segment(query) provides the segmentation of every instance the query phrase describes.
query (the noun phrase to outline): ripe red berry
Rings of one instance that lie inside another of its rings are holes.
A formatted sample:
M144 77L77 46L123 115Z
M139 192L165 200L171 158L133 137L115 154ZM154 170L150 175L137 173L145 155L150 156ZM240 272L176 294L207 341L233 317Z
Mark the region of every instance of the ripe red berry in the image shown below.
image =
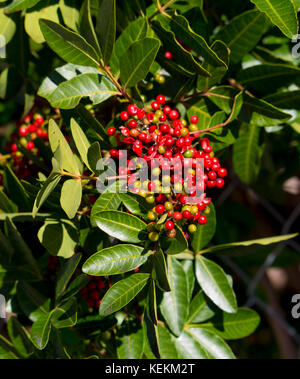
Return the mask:
M178 111L176 110L172 110L168 115L171 120L175 120L179 118L179 116L180 116Z
M151 105L154 110L158 110L160 108L160 104L156 101L153 101Z
M170 106L165 106L163 109L163 111L167 116L172 110Z
M165 224L165 229L169 231L173 230L174 228L174 223L171 221L167 221Z
M162 95L158 95L156 98L157 102L160 104L164 104L166 100L165 98L166 97Z
M155 209L156 213L161 214L163 214L165 212L165 208L164 205L160 204L161 205L157 205Z
M28 134L28 130L27 127L20 127L19 130L19 135L22 137L26 136Z
M211 180L216 180L217 176L216 172L214 171L210 171L208 174L208 178Z
M228 173L226 169L224 168L220 168L218 171L218 176L222 178L227 176Z
M16 143L13 143L11 146L11 151L14 152L18 151L18 148Z
M43 125L44 121L44 119L41 115L37 115L35 118L35 123L39 126Z
M171 60L173 57L171 53L172 52L166 51L165 54L165 58Z
M111 157L113 158L117 158L119 155L119 151L116 149L111 149L110 152Z
M142 119L145 115L145 111L143 109L139 109L137 113L137 115L138 119Z
M121 112L120 116L121 120L126 121L129 119L129 115L128 112L124 111L122 112Z
M186 195L181 195L179 199L179 202L184 205L188 202L187 201L188 196Z
M219 178L220 179L217 179L215 183L217 188L221 188L224 187L225 183L223 179Z
M128 123L128 127L131 129L133 129L137 127L137 122L134 120L130 120Z
M182 212L182 214L183 218L188 219L190 219L192 215L190 211L186 210Z
M160 126L160 130L163 134L167 134L168 133L170 128L169 127L167 124L163 124Z
M207 219L206 216L202 215L201 215L198 220L198 223L201 225L203 225L207 223Z
M113 127L112 127L108 129L107 132L108 136L114 136L116 132L116 129Z
M29 141L26 146L28 150L31 150L35 148L34 142L30 141Z
M173 215L174 220L179 221L183 218L183 216L181 212L174 212Z
M199 122L199 118L198 117L194 115L195 116L191 116L190 121L192 124L198 124Z
M35 124L30 124L28 127L28 132L32 133L36 132L37 129Z
M127 110L130 115L137 115L138 111L138 107L136 105L132 104L130 104L129 106L128 104Z

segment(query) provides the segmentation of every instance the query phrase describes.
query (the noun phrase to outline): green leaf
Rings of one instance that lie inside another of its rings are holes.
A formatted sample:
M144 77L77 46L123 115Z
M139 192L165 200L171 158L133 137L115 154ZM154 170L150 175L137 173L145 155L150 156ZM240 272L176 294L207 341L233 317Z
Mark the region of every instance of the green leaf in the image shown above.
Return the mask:
M179 336L182 331L187 318L188 313L187 282L186 276L183 268L179 262L174 258L168 255L168 275L171 291L163 293L163 298L160 305L160 309L162 314L173 334Z
M252 124L250 125L245 125L246 132L240 135L233 147L233 163L235 171L242 182L249 184L255 182L260 170L260 162L263 152L263 148L259 144L260 128Z
M251 0L251 2L255 4L260 11L265 13L272 22L274 24L281 30L283 34L292 39L298 32L298 22L296 10L295 5L292 0Z
M94 204L91 211L91 224L96 227L96 218L98 213L103 211L110 210L117 210L119 207L121 203L121 199L119 193L115 192L106 192L102 194L101 194Z
M179 357L178 353L176 349L173 337L166 327L161 326L163 325L158 324L157 327L157 337L159 349L160 358L163 359L178 359Z
M281 111L277 108L263 100L260 100L243 93L243 104L238 117L239 120L249 124L253 124L262 127L276 125L283 123L290 119L290 115ZM233 105L235 96L240 92L229 86L219 86L209 91L208 98L221 109L230 115Z
M79 151L81 158L88 168L89 168L90 170L87 153L88 155L88 149L89 149L91 145L82 129L80 127L78 123L72 118L71 121L71 130L74 141L78 151Z
M49 177L44 183L42 187L38 193L36 198L35 201L32 212L33 213L33 217L35 217L38 211L48 198L49 196L54 190L58 184L61 179L61 175L57 173L52 173Z
M57 299L61 297L67 286L77 267L81 259L82 255L78 253L77 253L65 263L59 271L56 283L56 291L55 289L56 297Z
M76 299L72 298L67 301L63 303L58 305L54 310L52 314L51 321L52 325L57 329L66 328L74 326L77 322L77 304Z
M58 85L75 77L81 74L90 73L98 74L100 72L96 68L69 63L64 65L57 68L46 77L43 81L38 91L38 95L43 97L47 99L51 97L51 95L58 86ZM71 114L75 119L75 115Z
M50 119L48 132L49 134L49 140L52 152L55 153L59 148L60 154L61 164L61 168L79 176L80 172L77 162L74 157L74 155L69 145L64 136L57 125L53 119Z
M289 91L272 94L265 97L264 100L279 108L284 109L298 109L300 98L300 90L297 90L293 91Z
M190 52L186 51L184 47L182 47L176 39L175 34L171 31L162 26L160 22L155 20L156 21L152 21L152 26L155 32L158 36L162 42L163 46L167 46L173 56L173 61L185 69L189 74L197 73L201 75L209 77L210 73L206 70L195 60L193 56Z
M188 243L181 228L177 225L175 225L176 234L176 238L168 238L167 236L163 235L161 238L161 244L165 253L169 255L176 255L181 253L188 248Z
M25 15L24 24L26 32L28 35L35 43L40 44L45 42L45 39L39 23L41 19L46 19L53 22L59 23L59 3L52 1L48 1L46 5L44 0L43 3L44 6L41 6L41 4L37 4L29 10L26 11Z
M0 336L0 359L19 359L19 357L18 353L10 342L1 335Z
M186 323L189 324L197 324L205 321L213 317L215 313L210 305L208 304L206 299L202 290L200 290L194 297L191 303L190 304L189 311L189 315Z
M237 81L247 88L258 91L267 94L276 92L280 87L285 87L291 83L295 83L295 80L299 78L300 74L300 69L294 66L285 64L261 64L246 68L238 73L237 77Z
M5 12L10 13L22 10L31 8L39 2L42 0L13 0L10 4L6 6L5 11Z
M32 274L38 278L41 278L40 268L38 263L34 257L30 249L18 230L10 219L6 217L5 225L7 232L7 236L12 246L17 253L18 251L18 258L22 258L22 261L27 263L30 266Z
M117 211L101 211L103 212L98 212L94 215L94 219L97 226L106 233L113 237L125 242L130 242L135 243L140 242L145 238L145 234L146 224L138 218L132 215Z
M237 313L232 314L226 313L218 314L208 322L207 322L196 327L204 328L225 339L230 340L240 339L248 336L254 332L259 324L260 318L258 314L254 310L243 308L239 308ZM196 328L195 324L192 326Z
M138 273L126 278L119 281L112 286L106 293L101 303L100 308L100 315L107 316L117 311L122 308L126 305L144 288L147 283L149 279L149 274Z
M235 248L239 248L239 250L241 250L240 248L247 247L255 245L259 245L266 246L284 241L294 238L298 236L298 233L294 234L292 234L286 235L269 237L247 241L235 242L234 243L222 244L213 246L201 251L201 254L210 253L214 253L220 251L223 253L221 254L226 254L226 250L232 250Z
M179 355L181 359L206 359L213 358L201 344L190 335L187 331L183 331L179 338L174 339L175 345Z
M101 50L99 46L98 40L96 35L92 19L90 5L90 0L85 0L82 5L80 12L79 21L79 30L80 34L84 37L89 44L94 47L95 51L96 50L100 57L102 56Z
M101 149L99 142L95 141L89 148L87 154L88 163L88 167L90 167L91 171L97 175L101 174L100 173L100 170L97 169L97 165L99 160L102 158Z
M10 166L6 165L4 171L4 185L11 199L23 210L28 210L31 208L30 204L29 197L23 186L18 179L12 170Z
M31 341L28 333L26 329L19 323L18 319L14 316L13 316L9 318L7 325L8 329L9 337L13 344L15 348L22 356L22 357L27 358L34 352L34 347Z
M4 190L0 190L0 209L6 213L13 213L17 212L17 207L15 203L8 198L8 196L2 191Z
M194 115L196 115L199 119L199 124L204 127L202 128L207 128L209 125L211 118L211 116L209 106L211 107L213 106L206 98L199 100L193 100L193 101L188 109L187 113L189 118Z
M40 19L40 27L45 39L53 51L57 53L61 58L67 62L86 66L99 67L99 57L97 53L93 47L82 37L78 34L52 21L44 19Z
M50 305L51 299L47 298L39 292L32 286L26 282L19 281L17 287L17 295L18 303L25 314L30 320L34 322L44 315L48 314L50 310Z
M75 179L70 179L66 181L65 181L62 187L60 202L62 208L66 213L69 218L72 219L76 216L78 210L81 204L82 196L82 187L81 180Z
M65 301L72 297L73 297L83 288L88 284L90 280L88 276L84 274L77 276L70 284L68 287L63 293L61 297L61 301Z
M48 100L53 107L57 107L63 109L70 109L75 108L83 97L88 97L94 104L98 104L119 93L115 85L111 81L101 74L91 73L81 74L73 78L58 85L48 98Z
M238 16L229 21L230 22L215 35L215 40L220 40L226 43L226 44L230 50L230 61L233 63L237 63L249 52L254 49L269 26L269 23L265 15L255 10L251 10L238 15Z
M60 220L58 221L52 220L46 222L38 231L38 237L41 243L47 250L51 255L64 257L66 259L72 257L75 251L76 246L78 242L78 237L77 230L72 223L66 220Z
M156 252L153 257L154 265L155 279L157 284L161 289L162 290L167 292L171 291L170 285L168 277L168 273L164 254L161 250L157 252Z
M4 37L5 41L5 44L9 43L13 37L15 33L16 29L16 24L14 20L10 17L4 14L3 10L1 8L0 11L0 35ZM5 47L2 44L3 41L1 39L0 44L1 42L0 47L1 48Z
M123 326L118 331L118 337L119 335L117 346L117 353L119 359L141 359L143 354L144 346L144 333L142 328L137 329L138 325L137 326L135 322L125 321L125 325L121 325Z
M52 312L50 312L44 315L43 315L36 321L33 324L30 331L30 336L33 343L37 349L42 350L47 346L51 329L51 322Z
M120 68L121 70L120 75L122 82L124 88L129 88L134 86L140 81L144 79L148 73L153 62L157 54L160 44L158 40L153 38L143 38L145 39L134 42L122 56L120 59Z
M198 254L196 261L196 274L197 280L200 286L208 297L220 308L226 312L231 313L235 313L237 310L237 305L235 295L226 275L222 268L215 263L199 255Z
M150 252L139 246L122 244L107 248L98 252L90 257L84 264L82 269L84 273L91 275L98 276L115 275L124 273L135 269L139 267L147 261L151 252Z
M96 32L100 43L103 58L106 65L108 65L113 49L115 41L116 35L116 0L103 0L99 9L99 12L97 16Z
M193 340L197 342L205 352L206 358L215 359L235 359L235 357L229 346L218 336L207 330L195 328L190 328L185 332L193 338Z
M127 27L121 34L117 40L115 44L112 56L110 61L110 65L112 70L115 74L119 74L120 70L120 63L122 63L121 57L127 52L129 48L133 43L146 37L148 26L147 19L141 17L130 23Z
M226 63L220 59L216 53L210 48L203 37L196 33L192 30L187 19L184 16L174 13L169 20L171 29L174 33L184 44L189 46L190 49L197 53L198 56L201 56L204 61L214 67L218 66L222 66L226 68Z
M217 40L212 44L211 48L215 53L224 63L224 65L215 67L207 62L204 63L203 67L207 69L211 73L211 77L203 77L199 76L197 83L197 88L205 92L210 88L216 84L220 83L222 79L226 73L228 69L229 61L229 55L230 51L227 45L221 41Z
M191 245L193 249L193 251L197 253L198 252L205 246L210 242L214 235L216 230L216 220L215 209L212 203L210 205L209 204L210 212L207 216L207 223L204 225L197 225L197 230L192 236L191 241Z
M145 198L137 194L128 192L129 193L120 193L120 198L122 202L129 211L133 214L146 218L146 216L147 212L151 209L151 205L150 205L146 202Z
M78 4L77 0L60 0L59 3L59 7L62 14L63 20L66 26L74 30L77 30L77 26L79 19L79 12L78 8L77 10Z
M187 281L187 298L189 302L190 303L193 293L195 284L195 280L194 265L192 261L193 260L186 260L181 262L183 269L184 269ZM178 259L182 259L177 256L176 258ZM191 256L194 257L194 255Z

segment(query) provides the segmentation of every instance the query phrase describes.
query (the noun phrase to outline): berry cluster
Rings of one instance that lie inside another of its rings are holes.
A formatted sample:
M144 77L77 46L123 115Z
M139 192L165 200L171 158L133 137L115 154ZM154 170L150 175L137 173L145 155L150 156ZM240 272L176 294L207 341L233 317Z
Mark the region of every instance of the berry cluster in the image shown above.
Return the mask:
M89 307L92 307L99 308L101 303L101 299L102 299L108 287L107 283L106 283L104 278L100 277L96 277L90 276L90 281L81 291L82 298L84 299Z
M166 98L160 94L148 109L141 109L131 103L125 111L121 112L120 116L122 123L118 130L112 126L106 131L110 137L115 136L119 148L110 149L110 155L117 161L125 157L124 150L128 148L128 158L126 167L119 164L119 176L127 179L128 186L133 186L133 192L143 196L150 205L154 206L148 214L148 221L152 223L160 220L158 229L164 228L170 238L176 237L175 223L182 227L188 238L188 233L194 233L197 229L197 224L203 225L208 221L206 216L210 211L209 205L211 201L204 191L213 188L222 188L225 183L223 178L227 176L227 170L220 165L207 138L200 138L200 133L198 127L199 120L197 116L191 116L189 126L185 120L180 118L180 112L166 104ZM136 156L144 159L148 164L151 179L144 182L139 181L136 173L132 173L132 160ZM159 230L151 230L148 237L152 241L157 241L159 237ZM202 191L201 197L195 202L190 202L190 196L195 196L195 188ZM182 167L187 167L188 175L182 179ZM171 163L175 160L182 162L179 168ZM197 158L202 158L203 166L199 167L197 163ZM166 167L170 172L170 176L162 176ZM200 174L201 180L195 183Z
M38 167L26 156L19 150L18 145L22 145L26 149L32 153L38 155L39 152L35 145L35 139L40 138L47 143L48 139L48 134L44 127L45 121L43 116L38 113L34 113L34 111L30 111L24 119L16 123L16 129L10 136L10 142L6 146L7 152L11 154L12 166L14 171L19 178L26 179L36 175L38 171Z

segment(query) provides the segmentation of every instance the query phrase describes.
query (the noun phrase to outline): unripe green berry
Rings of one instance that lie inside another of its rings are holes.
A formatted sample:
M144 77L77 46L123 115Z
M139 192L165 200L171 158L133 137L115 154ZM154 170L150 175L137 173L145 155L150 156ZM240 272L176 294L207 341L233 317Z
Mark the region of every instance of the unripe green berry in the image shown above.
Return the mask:
M186 150L183 155L184 155L185 158L192 158L193 156L193 152L190 150Z
M158 150L159 154L164 154L166 152L166 148L163 146L159 146Z
M157 216L154 212L150 211L149 211L147 215L147 219L150 221L155 221L157 217Z
M212 210L208 207L206 207L203 213L207 215L209 215L211 211Z
M198 126L195 124L190 124L189 127L190 132L194 132L198 130Z
M154 204L155 202L155 197L152 195L148 196L146 198L147 203L150 204Z
M196 206L192 206L190 211L191 211L192 214L196 214L198 211L198 207Z
M159 234L156 232L152 232L150 233L149 233L148 237L150 241L155 242L157 242L159 239Z
M182 128L181 131L181 136L185 137L189 134L189 130L186 128Z
M191 232L191 234L196 232L197 230L197 226L193 224L192 224L188 226L188 230L190 234Z
M166 210L169 211L173 210L173 204L170 202L165 202L165 204L164 205Z

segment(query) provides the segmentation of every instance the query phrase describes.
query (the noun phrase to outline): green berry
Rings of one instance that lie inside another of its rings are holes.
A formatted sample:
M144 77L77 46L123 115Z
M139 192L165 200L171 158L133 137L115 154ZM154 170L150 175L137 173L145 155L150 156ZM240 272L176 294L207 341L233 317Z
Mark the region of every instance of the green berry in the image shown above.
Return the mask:
M191 234L196 232L197 230L197 226L193 224L192 224L188 226L188 230L190 234L191 232Z
M150 241L155 242L157 242L159 239L159 234L156 232L152 232L150 233L149 233L148 237Z
M185 137L188 136L189 132L190 131L186 128L182 128L181 131L181 136Z
M187 158L192 158L193 156L193 152L190 150L186 150L184 153L184 157Z
M155 221L157 217L157 216L154 212L150 211L149 210L147 217L148 220L151 221Z

